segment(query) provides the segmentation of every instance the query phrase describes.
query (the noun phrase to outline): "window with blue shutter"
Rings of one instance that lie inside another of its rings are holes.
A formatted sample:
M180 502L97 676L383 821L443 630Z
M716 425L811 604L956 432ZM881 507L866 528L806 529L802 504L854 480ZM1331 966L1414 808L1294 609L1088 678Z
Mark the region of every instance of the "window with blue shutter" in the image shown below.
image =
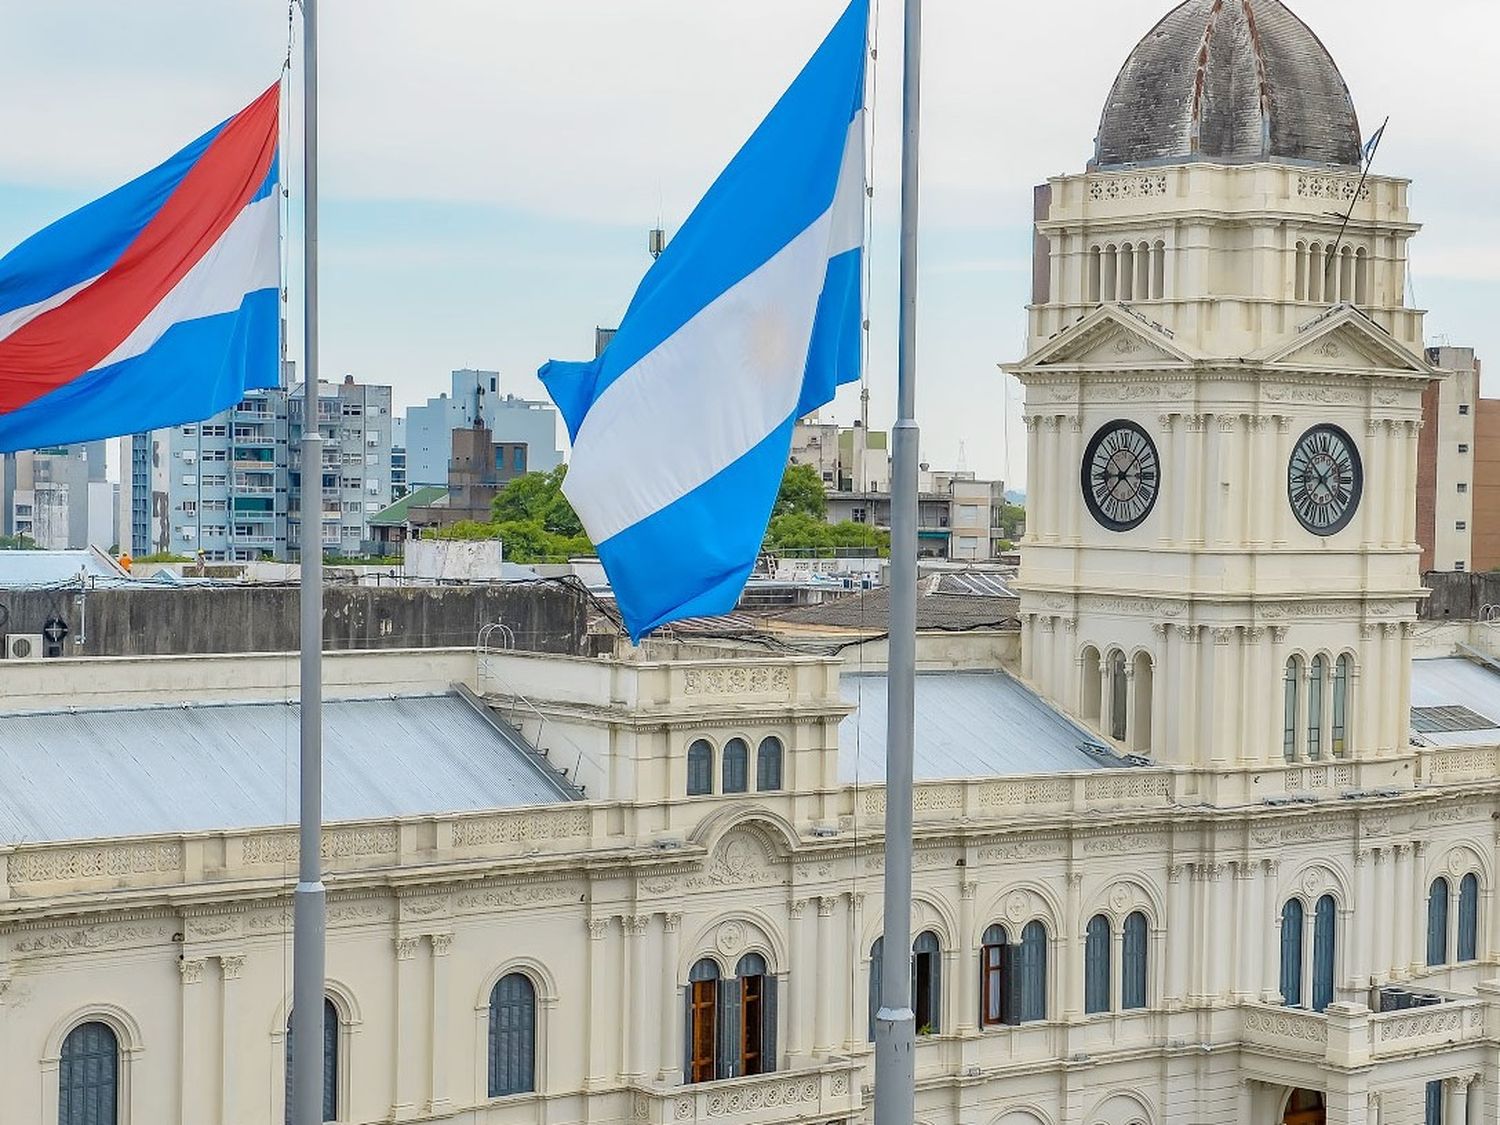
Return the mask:
M941 943L936 934L925 930L915 941L913 947L913 968L912 993L916 1032L920 1035L940 1034L941 1030Z
M1300 900L1294 898L1287 901L1282 911L1281 936L1280 990L1285 1005L1294 1007L1302 1004L1303 929L1304 909Z
M723 793L745 793L748 787L748 763L749 749L747 744L743 739L733 738L726 743L723 750Z
M1332 751L1334 756L1341 757L1347 753L1347 729L1348 695L1351 661L1349 655L1341 655L1336 662L1333 686L1332 741Z
M1012 959L1008 932L1003 925L996 924L988 927L983 934L980 957L981 989L980 1027L1000 1026L1013 1021L1010 1017L1010 1000L1009 967Z
M323 1046L323 1118L324 1122L337 1120L338 1097L339 1033L339 1018L337 1009L332 1000L325 997L324 1007ZM290 1125L292 1118L292 1104L291 1099L293 1043L292 1022L289 1014L286 1038L286 1122Z
M869 975L868 1030L869 1041L874 1042L875 1038L877 1014L880 1007L880 997L882 985L882 972L883 938L877 938L872 946Z
M1133 1010L1146 1008L1148 1003L1147 991L1149 948L1149 923L1144 913L1134 912L1126 920L1123 933L1121 1004L1122 1010Z
M1478 881L1476 875L1470 873L1461 880L1458 914L1457 961L1472 961L1477 959L1477 935Z
M1444 965L1447 960L1448 902L1450 889L1446 878L1439 877L1431 884L1428 907L1427 944L1427 965L1432 966Z
M1285 761L1293 761L1296 757L1296 749L1298 694L1298 684L1300 677L1300 666L1297 658L1293 657L1286 664L1284 680L1284 715L1283 748Z
M1425 1125L1443 1125L1443 1084L1441 1080L1433 1080L1426 1083L1425 1096L1425 1110L1424 1121Z
M738 979L740 1029L737 1053L739 1057L738 1075L754 1075L775 1071L774 1024L774 978L770 975L766 961L759 954L750 953L742 957L735 972Z
M79 1025L68 1034L62 1045L59 1069L59 1125L116 1125L118 1118L119 1074L119 1044L114 1031L104 1023L94 1021Z
M718 1020L719 1000L719 968L712 959L704 958L695 964L689 975L689 981L686 993L686 1024L685 1080L689 1083L712 1081L717 1077Z
M717 1015L718 1037L715 1070L716 1077L722 1080L741 1076L742 1055L741 982L735 977L718 981L718 1011Z
M1047 952L1047 931L1041 920L1033 920L1023 929L1019 955L1018 989L1020 1022L1046 1020Z
M1085 1014L1109 1012L1111 1003L1110 988L1111 927L1107 917L1101 914L1093 917L1087 925L1085 945Z
M1327 668L1327 662L1321 654L1313 658L1308 684L1307 741L1307 755L1310 760L1319 760L1322 756L1323 694Z
M1312 1007L1314 1011L1324 1011L1333 999L1334 987L1336 939L1336 903L1331 895L1324 895L1317 903L1315 908L1312 995Z
M706 740L698 739L690 745L687 757L687 796L710 795L713 791L713 751L711 746Z
M524 974L512 973L502 978L492 990L489 1007L488 1076L488 1095L492 1098L533 1092L535 1088L536 1003L533 983Z
M764 792L781 790L783 783L783 746L779 738L769 737L761 741L757 754L757 790Z

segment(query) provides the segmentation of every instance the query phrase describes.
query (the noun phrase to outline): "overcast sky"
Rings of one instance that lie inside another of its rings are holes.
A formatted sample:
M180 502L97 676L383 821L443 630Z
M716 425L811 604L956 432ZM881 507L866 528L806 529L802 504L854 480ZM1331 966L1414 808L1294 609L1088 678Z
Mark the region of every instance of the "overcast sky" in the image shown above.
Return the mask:
M646 267L646 231L660 219L672 230L796 73L844 4L835 0L322 0L323 374L392 383L399 408L443 390L454 366L498 367L506 390L540 398L534 370L549 357L588 358L594 326L615 324ZM1165 0L1080 0L1042 5L999 0L927 0L919 403L926 461L949 467L963 452L968 468L1021 484L1025 461L1016 414L1018 391L994 366L1023 354L1032 184L1084 168L1107 90L1130 48L1171 5ZM287 46L285 0L0 0L0 253L40 226L148 167L244 104L276 78ZM1431 340L1474 345L1491 358L1490 393L1500 393L1500 149L1496 143L1500 74L1494 56L1500 6L1491 0L1296 0L1293 6L1325 41L1349 81L1367 135L1388 114L1393 118L1376 170L1413 177L1412 209L1426 229L1413 248L1413 287ZM901 3L879 0L881 56L877 89L877 238L873 248L872 423L889 424L894 394L895 214ZM833 413L847 423L858 404L847 392Z

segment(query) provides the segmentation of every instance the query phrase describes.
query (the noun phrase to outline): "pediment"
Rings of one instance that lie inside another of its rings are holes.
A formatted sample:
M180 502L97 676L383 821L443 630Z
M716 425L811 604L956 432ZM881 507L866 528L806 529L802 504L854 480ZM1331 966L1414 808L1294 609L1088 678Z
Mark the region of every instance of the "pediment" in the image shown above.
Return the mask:
M1345 306L1333 313L1300 328L1295 339L1280 343L1261 358L1267 366L1319 372L1394 372L1430 376L1433 372L1422 356L1410 350L1358 310Z
M1183 368L1192 366L1195 359L1175 344L1167 331L1118 306L1102 306L1049 340L1010 371L1037 371L1053 369L1142 369Z

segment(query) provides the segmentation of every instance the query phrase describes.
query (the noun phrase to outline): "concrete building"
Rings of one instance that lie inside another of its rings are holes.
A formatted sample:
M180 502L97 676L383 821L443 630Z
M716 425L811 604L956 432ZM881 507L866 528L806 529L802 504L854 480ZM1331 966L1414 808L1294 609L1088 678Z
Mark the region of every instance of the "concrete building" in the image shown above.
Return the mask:
M107 550L117 544L116 490L107 478L107 442L96 442L0 455L0 535L29 538L42 548L56 550L81 549L92 546Z
M406 447L407 481L410 487L446 484L454 430L472 427L479 415L490 429L496 443L512 446L523 443L528 449L530 470L546 472L561 464L564 456L557 446L557 413L550 404L500 393L498 372L466 369L452 372L452 393L429 399L425 406L412 407L406 412Z
M160 553L205 557L207 561L286 560L298 554L303 490L299 448L304 416L304 384L290 389L254 390L233 408L204 422L130 437L130 549L136 557ZM325 442L317 492L325 552L357 555L370 536L367 518L387 507L391 499L391 388L360 383L348 375L340 384L319 383L316 409Z
M1477 401L1474 444L1475 458L1473 485L1473 529L1471 537L1472 568L1481 571L1500 571L1500 399L1481 398Z
M391 485L393 500L398 500L407 495L410 490L408 483L407 468L406 418L392 416Z
M1422 396L1423 423L1418 450L1417 517L1422 570L1467 570L1472 566L1475 517L1476 427L1480 397L1480 365L1472 348L1441 347L1427 348L1426 359L1439 373Z
M932 471L924 467L919 480L918 526L919 558L983 561L997 558L1003 553L1004 533L1001 517L1004 494L1004 482L977 480L972 472ZM871 523L886 530L890 527L891 499L889 492L830 491L828 495L828 521L833 522Z
M809 464L815 468L829 491L890 493L890 461L888 435L882 431L871 431L868 419L869 391L862 390L862 417L849 427L841 427L834 423L820 421L816 414L795 423L789 464Z

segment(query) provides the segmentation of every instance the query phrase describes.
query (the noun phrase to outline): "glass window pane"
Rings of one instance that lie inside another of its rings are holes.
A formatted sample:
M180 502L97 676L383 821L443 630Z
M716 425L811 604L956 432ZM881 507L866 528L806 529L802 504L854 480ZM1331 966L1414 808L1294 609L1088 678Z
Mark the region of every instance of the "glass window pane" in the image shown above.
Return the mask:
M730 740L725 744L723 752L723 793L742 793L748 790L748 745L744 740L736 738Z
M1449 884L1445 878L1440 877L1431 884L1428 907L1427 953L1427 964L1431 966L1444 965L1447 959L1448 900L1450 891Z
M491 994L489 1021L489 1097L501 1097L534 1091L536 1017L534 988L529 979L521 974L509 974L498 982Z
M1046 1015L1047 955L1047 934L1044 924L1038 920L1028 923L1022 932L1022 940L1020 949L1019 996L1019 1021L1024 1022L1044 1020Z
M776 791L782 789L783 747L781 741L773 736L762 740L758 749L757 762L757 791Z
M1334 983L1336 939L1336 905L1332 896L1325 895L1317 903L1314 924L1314 952L1312 998L1312 1006L1314 1011L1324 1011L1334 997Z
M1127 918L1124 929L1121 1008L1125 1010L1141 1009L1147 1007L1147 980L1149 949L1149 927L1147 918L1143 913L1135 912Z
M59 1125L115 1125L118 1120L119 1045L113 1030L102 1022L87 1022L73 1029L63 1042L59 1067Z
M1321 655L1313 659L1308 685L1307 747L1309 760L1318 760L1322 754L1323 686L1326 670L1326 662Z
M1086 931L1085 954L1085 1014L1092 1014L1110 1011L1110 952L1111 932L1108 919L1102 915L1096 915L1090 921Z
M1472 961L1477 959L1477 926L1478 884L1477 877L1471 873L1463 878L1460 889L1457 950L1457 960L1462 961Z
M1287 662L1284 681L1284 756L1287 761L1294 761L1296 754L1296 729L1297 715L1298 669L1297 661L1293 658Z
M1350 666L1350 658L1346 655L1338 658L1335 671L1333 694L1332 737L1332 751L1335 756L1343 756L1347 751L1347 704Z
M711 794L713 781L713 750L708 742L700 739L693 742L688 751L688 764L687 795L691 796Z
M1282 912L1281 941L1280 991L1286 1006L1299 1006L1302 1002L1302 955L1304 911L1300 900L1292 899L1285 904Z

